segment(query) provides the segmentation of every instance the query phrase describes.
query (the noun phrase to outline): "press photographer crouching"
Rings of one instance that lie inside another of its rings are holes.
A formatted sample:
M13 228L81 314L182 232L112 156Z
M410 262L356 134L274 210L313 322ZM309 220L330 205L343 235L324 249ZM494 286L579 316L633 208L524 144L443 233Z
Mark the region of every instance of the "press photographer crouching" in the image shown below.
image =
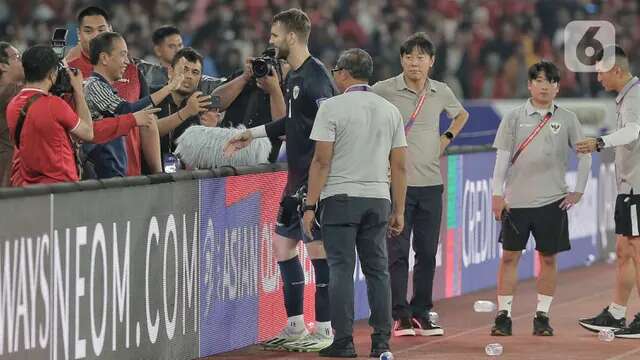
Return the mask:
M63 69L69 77L78 114L62 99L49 93L56 81L61 67L58 56L51 46L37 45L23 52L22 61L25 77L25 86L7 105L7 122L11 138L15 145L12 167L11 183L14 187L32 184L79 181L75 154L71 136L84 141L91 141L93 137L93 127L90 113L85 100L81 73L74 69Z

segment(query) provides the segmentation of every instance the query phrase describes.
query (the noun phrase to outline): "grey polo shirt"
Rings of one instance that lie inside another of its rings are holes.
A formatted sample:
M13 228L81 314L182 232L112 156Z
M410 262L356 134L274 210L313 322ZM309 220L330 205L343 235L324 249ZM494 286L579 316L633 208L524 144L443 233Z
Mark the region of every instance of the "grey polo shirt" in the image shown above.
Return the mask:
M334 142L334 148L328 180L321 193L321 199L340 194L358 197L390 199L388 170L390 165L389 160L391 148L407 147L402 119L400 113L396 107L371 91L367 85L368 91L350 91L323 101L316 115L310 138L316 141Z
M426 99L424 105L413 126L409 131L407 135L408 150L407 177L408 186L432 186L442 184L442 177L440 171L440 138L439 121L441 112L446 111L449 118L454 118L464 109L451 90L445 83L429 79ZM407 87L402 73L395 77L376 83L373 87L374 92L386 99L399 109L404 123L407 123L411 115L415 111L420 95Z
M553 114L550 120L533 140L521 153L515 163L509 166L505 183L505 199L509 206L515 208L523 208L540 207L562 199L568 192L568 187L565 181L569 154L577 142L583 139L583 135L580 123L574 113L566 109L552 105L550 109L540 111L534 108L529 101L506 114L499 126L494 143L496 149L507 151L513 156L517 148L529 135L550 110ZM581 154L579 158L586 158L590 161L590 155Z
M640 140L636 140L626 145L615 147L616 180L619 194L629 194L633 188L635 194L640 193ZM629 123L636 123L640 124L640 84L636 84L638 77L633 77L625 86L616 98L617 120L617 126L619 130L624 127Z

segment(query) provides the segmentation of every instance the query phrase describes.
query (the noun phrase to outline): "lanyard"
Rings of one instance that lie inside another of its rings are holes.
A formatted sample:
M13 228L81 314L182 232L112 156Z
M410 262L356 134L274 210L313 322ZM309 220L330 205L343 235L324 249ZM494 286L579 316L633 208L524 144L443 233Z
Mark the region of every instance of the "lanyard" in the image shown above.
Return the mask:
M405 126L405 134L406 134L410 131L414 124L417 117L420 113L424 105L425 100L426 98L426 94L423 94L419 99L415 109L413 113L411 115L406 125Z
M520 155L524 149L528 146L544 127L549 121L552 117L552 113L550 111L537 126L533 130L522 143L518 146L516 151L511 161L511 165L513 165Z
M355 91L371 91L371 88L367 85L355 85L357 86L352 86L345 90L344 93Z

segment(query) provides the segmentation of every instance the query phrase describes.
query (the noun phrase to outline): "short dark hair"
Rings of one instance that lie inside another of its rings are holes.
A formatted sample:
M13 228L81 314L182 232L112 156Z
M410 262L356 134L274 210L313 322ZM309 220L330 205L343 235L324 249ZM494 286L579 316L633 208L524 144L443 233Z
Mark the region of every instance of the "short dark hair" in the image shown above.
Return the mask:
M90 41L89 57L91 64L95 66L99 63L100 54L104 52L109 54L113 49L113 43L115 39L119 39L124 38L119 33L113 32L103 32L98 35Z
M543 60L530 66L528 70L528 79L531 81L535 80L540 74L544 74L547 80L552 83L558 83L560 80L560 75L558 67L554 63L547 61Z
M309 38L311 28L311 24L310 20L308 16L305 12L301 10L296 8L292 8L281 12L277 14L273 17L272 23L280 22L286 28L288 32L294 32L302 39L307 43Z
M362 80L369 80L373 73L373 61L370 55L364 50L357 48L353 48L345 51L341 54L336 64L336 69L345 70L355 79Z
M435 47L425 32L417 32L407 38L403 43L400 48L400 55L410 54L413 50L417 48L421 52L425 53L431 57L434 57L436 53Z
M102 16L106 21L108 24L110 21L110 17L107 11L104 9L98 6L90 6L83 9L78 13L77 18L78 24L80 25L85 17L92 16Z
M180 31L177 27L170 25L165 25L158 28L153 32L152 37L152 41L154 45L159 45L168 37L174 35L181 35Z
M618 45L611 45L606 48L601 49L596 55L595 57L596 61L602 61L605 55L605 49L608 53L612 53L615 57L616 58L627 58L627 54L626 53L622 47ZM612 49L611 48L613 47L613 51L611 51Z
M57 69L59 62L59 58L51 46L45 45L35 45L25 51L22 55L22 64L24 69L25 79L26 82L38 82L44 80L51 71Z
M8 64L9 62L9 54L7 53L7 49L13 46L7 42L3 41L0 41L0 63Z
M203 56L199 52L194 49L190 47L186 47L181 49L177 52L172 60L171 65L173 68L181 58L185 58L188 61L193 63L198 62L203 66L205 64L203 63L204 59Z

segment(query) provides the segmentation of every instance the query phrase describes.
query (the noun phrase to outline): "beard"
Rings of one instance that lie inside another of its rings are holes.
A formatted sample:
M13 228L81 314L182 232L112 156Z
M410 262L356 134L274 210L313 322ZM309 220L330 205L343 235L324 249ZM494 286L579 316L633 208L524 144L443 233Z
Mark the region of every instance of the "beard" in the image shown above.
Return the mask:
M275 46L275 45L273 46L277 49L277 53L276 57L279 59L285 60L287 59L290 52L288 47L283 47Z

